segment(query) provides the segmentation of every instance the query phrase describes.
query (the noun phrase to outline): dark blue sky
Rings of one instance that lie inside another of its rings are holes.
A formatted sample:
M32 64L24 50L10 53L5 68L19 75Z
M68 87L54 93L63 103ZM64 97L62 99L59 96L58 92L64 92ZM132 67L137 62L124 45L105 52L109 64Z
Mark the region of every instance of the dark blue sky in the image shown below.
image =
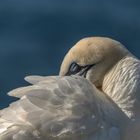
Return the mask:
M5 94L12 89L20 86L27 85L23 80L24 76L33 74L44 75L54 75L58 74L60 65L64 55L71 46L80 39L84 37L91 36L106 36L111 37L121 42L133 53L138 57L140 57L140 16L140 1L138 0L93 0L26 0L1 0L0 3L0 70L0 107L3 107L9 104L13 99Z

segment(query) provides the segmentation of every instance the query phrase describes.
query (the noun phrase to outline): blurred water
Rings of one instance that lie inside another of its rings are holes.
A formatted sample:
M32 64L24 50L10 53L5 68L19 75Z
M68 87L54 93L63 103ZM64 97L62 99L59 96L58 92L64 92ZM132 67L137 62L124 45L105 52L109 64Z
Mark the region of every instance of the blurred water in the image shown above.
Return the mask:
M12 89L20 86L27 85L23 80L24 76L32 74L51 75L58 74L60 64L65 54L70 47L81 38L89 36L106 36L111 37L121 42L138 57L140 57L140 17L139 19L140 11L140 0L108 0L104 1L100 0L43 0L1 0L0 3L0 71L0 108L7 106L14 99L6 95L7 92Z

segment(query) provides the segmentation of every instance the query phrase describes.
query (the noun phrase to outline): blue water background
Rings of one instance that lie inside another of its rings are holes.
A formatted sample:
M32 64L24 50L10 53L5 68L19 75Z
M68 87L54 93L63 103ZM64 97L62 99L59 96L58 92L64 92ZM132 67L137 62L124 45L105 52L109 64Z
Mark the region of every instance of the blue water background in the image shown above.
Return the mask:
M121 42L134 54L138 57L140 57L140 0L71 0L0 0L0 108L7 106L11 102L16 99L6 96L7 92L17 87L27 85L27 83L22 79L27 75L58 75L60 65L64 55L71 46L80 39L89 36L106 36L111 37Z

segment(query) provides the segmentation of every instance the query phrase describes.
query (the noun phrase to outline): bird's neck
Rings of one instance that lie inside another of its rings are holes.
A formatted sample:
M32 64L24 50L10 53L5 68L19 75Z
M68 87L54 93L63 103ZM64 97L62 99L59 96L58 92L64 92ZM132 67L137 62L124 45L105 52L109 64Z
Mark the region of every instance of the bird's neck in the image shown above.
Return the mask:
M136 114L136 110L134 110L138 107L140 107L136 100L136 97L139 96L138 93L140 89L139 84L138 86L140 79L140 61L135 58L134 56L130 55L127 56L119 61L105 76L103 82L102 90L108 95L129 118L133 118Z

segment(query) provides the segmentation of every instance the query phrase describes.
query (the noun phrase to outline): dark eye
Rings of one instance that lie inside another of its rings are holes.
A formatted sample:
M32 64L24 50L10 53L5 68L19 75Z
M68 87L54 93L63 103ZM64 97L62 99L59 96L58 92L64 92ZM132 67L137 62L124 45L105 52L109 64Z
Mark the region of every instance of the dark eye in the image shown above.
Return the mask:
M78 73L78 72L83 68L76 63L74 62L70 65L68 73L65 75L70 75Z
M70 66L68 71L65 75L67 76L72 75L78 74L77 75L86 77L87 71L92 68L95 64L88 65L82 66L79 65L75 62L73 62Z
M76 63L75 62L71 64L69 71L74 74L80 71L81 70L81 66L80 66Z

